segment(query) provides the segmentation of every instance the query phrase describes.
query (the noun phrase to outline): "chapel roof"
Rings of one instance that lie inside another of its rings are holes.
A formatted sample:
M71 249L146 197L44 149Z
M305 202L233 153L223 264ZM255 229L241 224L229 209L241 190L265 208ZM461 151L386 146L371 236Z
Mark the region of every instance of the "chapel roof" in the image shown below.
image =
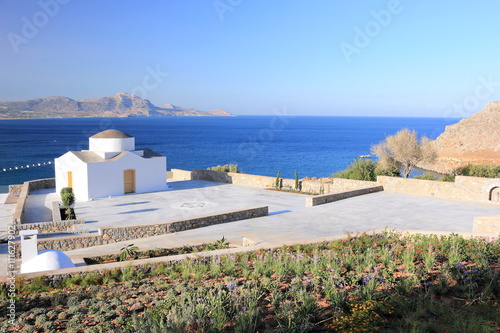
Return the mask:
M115 161L121 158L127 154L131 154L133 152L124 151L111 158L106 159L102 157L96 153L91 151L69 151L71 153L83 162L88 164L91 163L98 163ZM144 148L142 149L138 149L143 151L143 156L135 155L135 156L146 159L160 157L164 157L164 156L148 148Z
M113 129L109 129L98 133L90 137L91 138L129 138L134 137L130 135L121 131Z

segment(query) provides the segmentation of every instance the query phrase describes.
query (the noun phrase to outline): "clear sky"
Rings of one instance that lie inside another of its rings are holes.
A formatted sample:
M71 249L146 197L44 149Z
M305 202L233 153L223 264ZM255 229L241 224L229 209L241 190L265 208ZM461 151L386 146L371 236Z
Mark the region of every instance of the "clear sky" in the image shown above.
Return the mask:
M12 101L51 96L63 96L80 99L108 96L120 92L135 93L157 105L171 104L203 110L223 108L235 114L273 114L274 109L300 115L341 115L462 117L478 111L488 102L500 99L500 1L430 0L349 1L331 0L171 0L156 1L100 0L46 0L34 1L0 0L0 100Z

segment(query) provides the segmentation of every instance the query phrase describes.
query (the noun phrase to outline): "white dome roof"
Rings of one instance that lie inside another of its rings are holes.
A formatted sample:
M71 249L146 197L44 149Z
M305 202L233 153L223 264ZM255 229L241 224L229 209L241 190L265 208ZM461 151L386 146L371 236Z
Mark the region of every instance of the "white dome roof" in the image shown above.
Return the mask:
M60 251L56 250L44 250L46 251L39 252L39 254L28 261L21 266L21 273L28 273L44 271L75 267L75 266L71 260L67 255Z

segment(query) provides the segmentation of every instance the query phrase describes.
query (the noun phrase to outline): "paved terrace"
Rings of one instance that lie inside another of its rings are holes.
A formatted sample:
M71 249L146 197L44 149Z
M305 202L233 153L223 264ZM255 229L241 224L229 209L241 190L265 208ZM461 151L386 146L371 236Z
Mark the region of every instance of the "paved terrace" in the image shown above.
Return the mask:
M84 218L87 222L83 227L89 230L95 230L101 226L114 226L162 222L250 207L264 205L269 205L269 216L217 225L170 234L75 250L65 252L76 263L81 263L84 256L101 255L107 253L117 253L121 247L133 243L143 250L159 247L174 247L186 244L195 244L219 239L223 236L236 243L245 237L263 246L271 244L298 242L353 233L387 228L392 229L472 233L473 217L500 214L500 207L492 205L439 199L415 195L380 192L347 199L319 206L305 208L305 195L202 181L171 181L169 191L143 194L135 194L76 203L76 211L78 218ZM5 228L6 220L13 205L0 205L0 230ZM6 254L6 244L0 244L0 265L5 268ZM48 201L53 200L53 193L35 193L31 195L44 195ZM47 205L38 197L33 203L38 202L42 209Z

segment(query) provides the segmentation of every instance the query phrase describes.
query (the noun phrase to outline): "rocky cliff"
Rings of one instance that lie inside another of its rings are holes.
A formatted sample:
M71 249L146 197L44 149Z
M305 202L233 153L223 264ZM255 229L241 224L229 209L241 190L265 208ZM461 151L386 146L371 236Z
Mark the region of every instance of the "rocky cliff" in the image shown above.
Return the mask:
M120 117L143 116L233 116L229 112L220 109L211 111L200 111L192 109L179 107L168 104L162 107L158 107L152 104L149 100L141 98L137 96L124 93L118 93L114 96L80 100L77 101L66 97L48 97L16 102L0 102L0 118L36 118L59 117Z
M436 151L438 156L437 160L434 163L418 165L422 168L442 173L450 173L459 167L469 164L479 164L500 165L500 100L487 105L482 111L460 121L459 123L447 126L445 130L432 144Z

